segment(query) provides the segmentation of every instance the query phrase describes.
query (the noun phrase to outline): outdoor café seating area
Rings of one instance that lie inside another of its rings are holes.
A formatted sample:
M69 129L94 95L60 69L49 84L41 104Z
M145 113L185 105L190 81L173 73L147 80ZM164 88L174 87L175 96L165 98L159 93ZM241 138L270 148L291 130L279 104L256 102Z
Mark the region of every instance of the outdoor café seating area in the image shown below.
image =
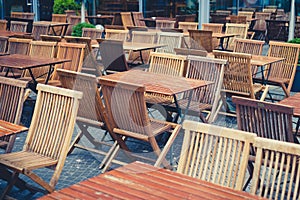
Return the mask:
M300 147L299 143L300 109L300 84L297 76L300 48L300 44L287 42L287 13L267 9L261 12L239 11L236 16L229 11L220 10L211 14L209 23L199 24L195 14L173 17L144 17L143 12L120 12L116 15L108 13L83 17L70 12L63 14L52 14L52 21L35 21L32 13L12 12L11 16L0 21L0 199L296 199L300 199ZM284 23L277 34L269 31L274 21ZM83 21L91 27L82 26L78 35L78 26Z

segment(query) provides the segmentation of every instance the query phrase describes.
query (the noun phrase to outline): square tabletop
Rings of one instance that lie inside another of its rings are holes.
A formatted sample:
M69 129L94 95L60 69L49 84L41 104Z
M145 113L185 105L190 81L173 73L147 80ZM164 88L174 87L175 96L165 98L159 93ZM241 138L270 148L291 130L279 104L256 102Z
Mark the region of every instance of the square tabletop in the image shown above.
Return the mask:
M191 79L183 77L176 77L168 75L158 74L143 71L139 70L129 70L131 71L121 72L105 76L102 76L98 79L101 79L116 82L122 82L141 85L145 86L146 91L149 92L167 95L175 95L183 92L188 91L211 84L212 82L201 80Z
M294 116L299 117L300 117L300 93L296 93L295 95L291 96L288 97L278 102L280 104L294 107Z

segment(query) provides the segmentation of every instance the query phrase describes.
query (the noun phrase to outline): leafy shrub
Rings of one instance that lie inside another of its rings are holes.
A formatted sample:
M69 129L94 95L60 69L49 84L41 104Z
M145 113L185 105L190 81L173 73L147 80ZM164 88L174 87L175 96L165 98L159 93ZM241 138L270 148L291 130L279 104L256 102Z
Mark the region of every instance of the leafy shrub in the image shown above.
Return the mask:
M287 42L289 43L293 43L300 44L300 38L295 38L293 39ZM300 55L299 53L298 66L300 65Z
M84 22L85 23L80 23L74 26L72 30L72 34L70 35L80 37L82 36L82 28L94 28L96 27L92 24L91 24Z
M53 11L54 14L64 14L65 12L65 10L80 10L81 8L82 7L73 0L54 0Z

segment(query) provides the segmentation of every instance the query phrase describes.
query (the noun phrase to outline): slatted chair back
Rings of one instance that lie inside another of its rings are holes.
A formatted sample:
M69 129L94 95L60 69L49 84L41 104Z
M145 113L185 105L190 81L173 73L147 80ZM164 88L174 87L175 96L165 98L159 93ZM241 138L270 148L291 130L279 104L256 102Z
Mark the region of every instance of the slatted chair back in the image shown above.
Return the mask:
M161 19L157 19L156 22L156 27L157 29L170 28L175 28L175 25L176 21L166 20Z
M214 12L218 14L231 15L232 13L232 11L230 10L217 10Z
M206 57L207 55L207 51L205 50L192 49L188 48L174 48L174 50L177 56L178 55L186 55L184 56L190 55L197 56Z
M222 33L222 32L224 25L225 24L217 23L203 23L202 26L202 30L208 30L213 32L214 33ZM220 40L221 39L213 38L212 41L212 47L215 48L219 46Z
M228 39L228 48L229 50L233 50L234 46L234 44L233 42L235 38L239 38L246 39L248 31L249 25L247 24L242 24L230 23L226 23L226 28L225 33L230 34L236 34L235 36Z
M23 18L23 12L11 12L11 15L9 15L13 18Z
M47 35L49 31L49 24L45 23L35 22L33 22L32 34L34 39L37 40L41 40L40 34L41 35Z
M262 54L263 44L264 46L264 41L257 40L245 39L236 38L234 41L234 47L233 51L235 52L246 53L254 55L260 55Z
M28 22L15 21L11 21L10 24L10 31L19 32L26 32L27 28Z
M158 33L158 38L157 43L159 44L163 44L168 45L160 48L158 48L157 47L156 52L160 52L169 53L175 54L174 49L175 48L180 48L181 46L183 35L183 33L177 33L165 32L162 32Z
M7 51L8 41L9 38L7 37L0 36L0 53L5 53Z
M220 101L220 93L223 83L224 72L225 66L228 62L225 60L212 58L195 56L187 56L188 64L186 75L187 78L197 79L201 80L210 81L214 83L207 86L199 88L193 91L193 95L191 98L191 102L197 102L196 104L198 107L197 111L202 111L210 113L206 118L209 123L215 120L215 116L217 112L217 108ZM184 95L188 98L189 94Z
M27 176L44 188L48 193L53 192L57 183L63 168L74 129L76 117L79 105L79 100L82 96L81 92L42 84L38 84L37 87L38 93L31 124L26 139L25 144L22 151L0 155L1 165L5 172L6 167L15 172L17 177L21 173ZM54 167L54 171L49 183L33 172L36 169L43 168L46 167ZM8 192L14 183L14 180L7 186Z
M230 23L245 24L247 23L247 18L248 17L244 16L231 15L229 16L230 20Z
M291 43L281 42L270 41L269 44L268 56L279 57L284 58L286 59L281 62L280 62L272 64L272 66L269 70L269 75L268 82L281 86L286 96L290 96L290 91L293 84L298 62L300 50L300 45Z
M177 172L193 177L220 185L238 190L242 190L250 151L250 145L254 142L255 134L208 124L185 120L183 124L183 128L185 131L182 148L178 165Z
M0 30L7 30L7 20L0 20Z
M206 50L208 52L212 52L213 48L212 31L202 30L189 30L189 35L191 40L190 43L191 48L194 49Z
M81 16L71 15L67 18L68 20L68 22L69 24L66 31L66 35L71 35L73 27L78 24L81 23Z
M59 22L66 23L67 21L67 14L52 14L52 18L51 21L54 22ZM62 31L61 28L62 27L53 27L55 34L56 35L60 35L61 31L63 33L65 32L65 28L64 26ZM50 29L50 34L54 34L52 29Z
M277 8L264 8L262 11L262 12L271 13L276 13Z
M20 124L22 111L23 110L23 106L25 91L27 87L27 82L15 79L3 77L0 77L0 108L1 110L0 115L0 119L6 121L17 124ZM5 153L11 152L16 136L17 135L11 135L13 136L1 137L0 140L0 147L5 147L6 149Z
M228 60L228 65L226 65L224 72L223 86L222 91L228 94L232 94L240 96L246 96L255 99L256 88L254 90L254 87L252 79L251 67L250 62L251 58L251 54L238 53L234 52L226 52L218 51L214 50L213 52L215 57L221 59ZM259 84L259 89L261 89L261 87Z
M124 30L110 29L105 29L105 39L119 40L123 41L127 41L129 32L128 30Z
M253 145L256 149L257 153L255 159L255 163L254 167L253 178L250 190L250 193L269 199L291 199L295 200L300 198L300 189L299 185L300 175L300 167L299 163L300 151L299 145L286 142L279 141L275 141L270 139L262 138L256 138Z
M155 52L151 52L150 55L150 60L149 69L148 71L153 73L164 74L174 76L184 76L184 70L185 66L186 56L178 55L163 53Z
M135 26L141 26L145 27L146 26L145 22L140 19L143 19L143 17L144 19L143 14L142 12L132 12L133 19Z
M82 28L82 37L89 37L93 40L96 40L96 38L102 38L102 36L103 30L98 29L94 28Z
M293 124L292 120L293 114L293 108L288 106L275 104L275 103L259 101L257 100L239 97L233 97L232 100L236 105L237 117L238 128L244 131L256 133L260 137L268 138L270 139L290 142L294 142L293 131Z
M198 23L196 22L178 22L178 28L183 30L183 33L188 33L188 30L197 30L198 28Z
M129 68L126 60L124 51L123 46L123 42L119 40L103 39L96 39L99 44L98 55L101 55L102 61L103 66L104 64L104 72L102 73L109 73L127 71L129 70Z
M132 31L132 42L135 43L143 43L154 44L156 40L157 35L155 32L137 31ZM140 62L141 62L140 57L140 52L138 52L130 51L128 57L127 61ZM150 52L152 52L152 50L141 51L144 63L148 63L149 62Z
M253 18L254 12L250 11L238 11L238 16L246 16L247 20L249 20Z
M9 38L8 41L8 53L11 54L21 54L28 55L30 43L33 40L29 39L15 38Z
M120 12L122 23L125 28L127 28L127 26L134 26L134 23L132 17L131 12Z
M60 36L46 35L40 35L42 41L58 42L61 42L62 41L62 37Z
M263 12L256 12L255 14L255 18L257 18L257 19L253 28L254 30L265 31L266 31L266 21L264 20L268 20L271 19L271 13Z
M33 56L37 56L45 58L54 58L56 55L56 50L57 42L37 41L32 41L31 40L30 45L29 55ZM31 71L34 76L44 80L48 77L47 76L49 70L49 66L43 66L45 67L40 67L31 69ZM25 77L30 78L31 76L28 70L25 70L23 74L23 78Z
M155 166L160 166L162 162L166 166L170 165L165 159L166 154L170 148L173 141L176 137L180 129L180 125L158 120L151 120L148 115L148 112L145 101L145 87L141 85L136 85L123 82L115 82L106 80L100 78L100 83L102 87L102 90L108 118L111 123L115 134L133 138L146 142L149 142L152 148L154 153L158 158L155 163ZM155 137L165 132L169 130L170 136L168 141L161 152L158 145Z
M83 63L86 44L69 43L65 42L60 42L59 44L58 42L57 58L68 59L72 60L71 61L60 64L55 65L55 68L51 78L51 80L58 80L59 77L58 76L56 70L57 68L80 72L82 68Z

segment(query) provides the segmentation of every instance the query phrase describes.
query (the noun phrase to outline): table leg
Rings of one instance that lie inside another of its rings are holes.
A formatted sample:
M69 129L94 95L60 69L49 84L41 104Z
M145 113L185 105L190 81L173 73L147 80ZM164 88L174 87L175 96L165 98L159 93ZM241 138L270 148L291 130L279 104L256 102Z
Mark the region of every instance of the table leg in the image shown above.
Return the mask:
M47 84L53 71L54 71L53 65L51 65L50 64L49 69L45 82L45 84Z

